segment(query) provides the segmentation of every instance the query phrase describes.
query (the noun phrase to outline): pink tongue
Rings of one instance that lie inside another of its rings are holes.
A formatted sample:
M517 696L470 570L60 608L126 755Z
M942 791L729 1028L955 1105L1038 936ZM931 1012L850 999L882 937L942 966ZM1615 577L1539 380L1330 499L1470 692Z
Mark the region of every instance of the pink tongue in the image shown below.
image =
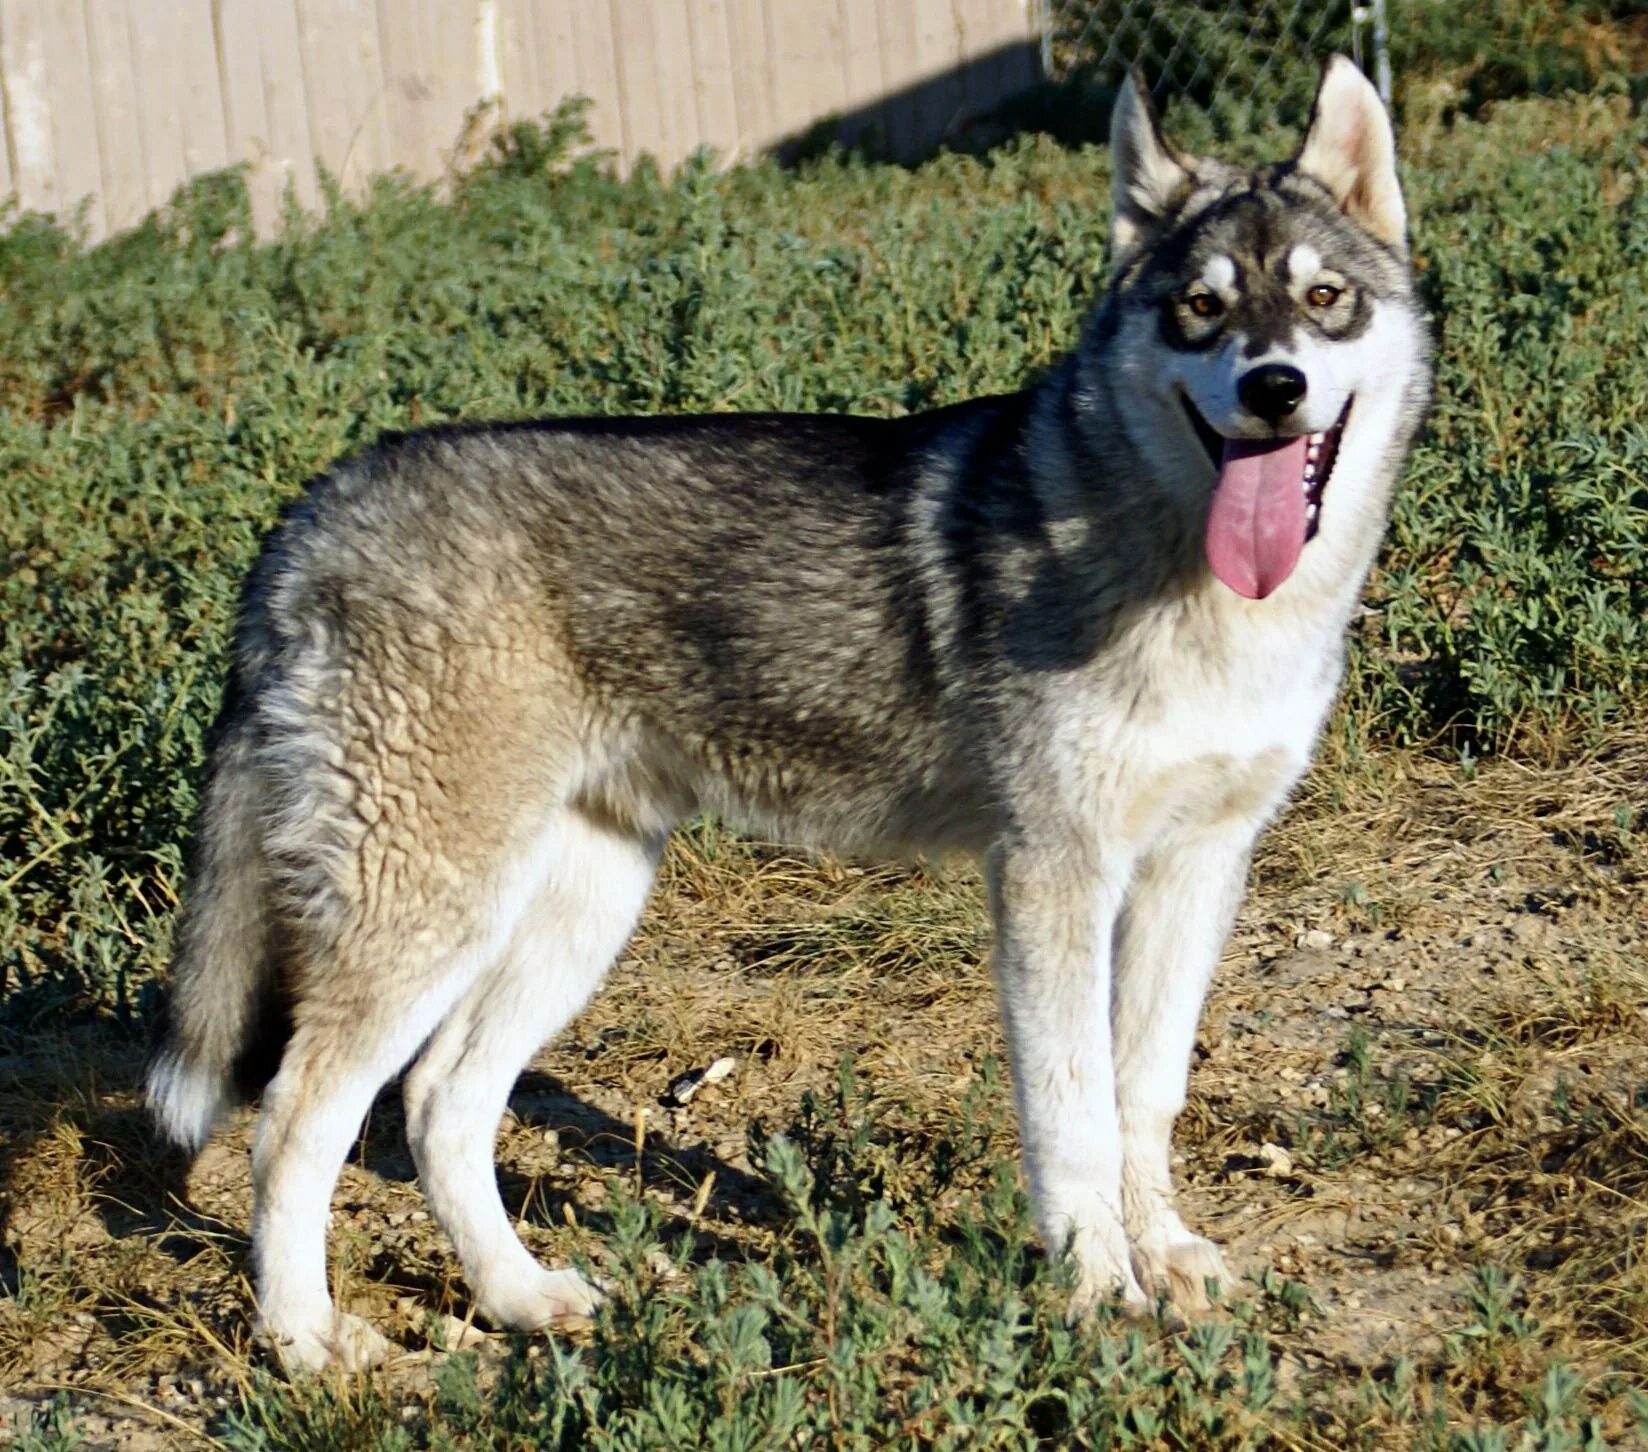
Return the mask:
M1227 440L1206 529L1205 548L1207 562L1216 576L1239 595L1261 600L1280 586L1294 569L1304 544L1306 527L1303 480L1307 443L1305 436L1282 440Z

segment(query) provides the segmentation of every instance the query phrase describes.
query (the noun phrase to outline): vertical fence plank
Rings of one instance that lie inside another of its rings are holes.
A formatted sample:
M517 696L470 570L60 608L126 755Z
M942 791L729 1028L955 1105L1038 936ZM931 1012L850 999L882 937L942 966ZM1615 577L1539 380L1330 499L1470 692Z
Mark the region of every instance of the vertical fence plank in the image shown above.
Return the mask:
M148 206L162 205L189 176L227 164L229 159L210 0L185 0L160 12L139 0L101 0L125 13L138 107L138 128L144 154Z
M105 225L111 232L137 223L147 209L147 178L140 129L138 88L132 62L131 39L124 7L95 1L85 6L95 107Z
M877 0L877 19L883 69L885 102L882 109L887 144L895 154L901 155L916 149L919 144L915 119L916 104L902 93L916 82L919 72L917 37L917 17L915 0Z
M722 161L730 160L740 154L741 138L735 90L726 0L686 0L686 16L691 43L693 84L696 104L697 130L695 141L711 144Z
M467 160L457 156L461 146L472 150L480 138L465 136L465 114L481 102L478 13L478 0L395 0L389 9L412 39L411 63L399 73L399 94L407 106L402 123L413 143L403 163L420 176L441 176ZM391 44L391 26L385 26L383 44Z
M958 55L958 20L954 0L911 0L915 18L915 71L920 84L919 99L914 118L919 138L916 144L921 149L931 148L950 125L959 109L960 99L959 82L952 70Z
M840 13L836 5L816 3L790 7L773 6L770 35L774 93L779 107L775 120L782 135L794 135L828 114L840 111L845 99L845 84L839 58L842 39Z
M175 52L170 27L157 22L140 0L108 0L114 10L124 13L138 104L138 132L144 156L147 207L161 206L185 177L181 116L176 95Z
M1035 5L1024 0L1005 0L1006 12L1002 17L1001 30L1004 43L1014 46L1014 57L1004 83L1008 95L1035 86L1041 78L1041 45L1039 13Z
M703 138L696 97L696 77L690 27L685 0L651 0L652 65L645 80L659 100L659 141L655 153L661 165L667 169L684 159Z
M610 109L610 98L593 96L582 81L579 71L576 41L572 10L579 8L575 0L533 0L538 19L537 30L539 49L535 57L536 68L542 80L531 114L544 114L570 96L587 95L594 103L598 99Z
M655 39L652 0L611 0L612 31L618 81L618 94L625 134L626 162L634 162L641 154L659 156L665 130L665 117L655 78Z
M231 160L225 132L225 110L221 91L211 0L172 0L157 13L167 16L165 25L170 34L184 172L188 176L223 167ZM157 24L152 7L144 6L143 24Z
M90 51L83 7L76 3L45 3L39 11L40 33L47 70L58 204L65 214L83 213L87 228L96 236L104 230L103 178L97 139L97 121L91 73Z
M772 59L768 44L769 0L727 0L727 18L741 145L744 154L750 155L772 144L781 134L775 98Z
M259 23L258 0L216 0L218 68L224 103L226 142L231 161L247 164L246 178L254 229L268 235L278 216L287 171L274 154L271 138L272 130L263 88L262 47L263 25Z
M12 173L11 162L11 149L8 136L0 129L0 205L9 200L16 201L16 188ZM4 82L3 57L0 57L0 100L4 95ZM4 211L0 211L0 222L3 222L5 215ZM0 108L1 116L4 108Z
M297 202L307 208L315 206L319 196L316 166L317 144L309 125L308 85L303 68L301 35L296 0L241 0L258 19L262 89L269 131L265 141L269 156L284 174Z
M37 0L0 0L0 81L4 84L5 112L9 126L9 142L15 163L13 180L22 208L55 211L63 205L57 179L57 161L51 114L50 85Z
M611 7L591 0L568 0L571 6L578 91L591 97L594 103L589 113L591 135L596 145L613 150L626 163L633 159L634 152L628 141L627 126L617 65L615 34Z
M232 160L249 163L248 184L255 228L267 236L279 216L289 186L301 206L312 207L317 197L314 157L294 0L216 0L219 71L223 89L227 147Z
M540 33L540 7L532 0L504 0L499 17L499 41L506 119L517 120L536 116L552 104L544 99L549 91L552 60L550 49Z
M877 100L886 89L882 49L879 32L876 0L839 0L841 32L841 55L845 104L850 107L863 107Z
M500 46L506 114L510 120L536 119L544 116L569 97L590 93L580 80L574 21L575 0L503 0L500 11ZM610 109L611 98L603 95L602 100Z
M342 185L353 186L385 168L389 161L383 78L375 9L370 0L298 0L297 13L311 137L317 158Z
M435 86L429 73L431 37L426 21L428 6L421 0L376 0L376 16L384 90L383 107L388 155L423 177L438 173L440 166L434 114L436 101Z
M962 98L974 111L986 109L1008 96L1034 83L1037 49L1031 10L1022 0L958 0L964 54L970 58L989 57L989 63L982 69L969 69L968 94Z

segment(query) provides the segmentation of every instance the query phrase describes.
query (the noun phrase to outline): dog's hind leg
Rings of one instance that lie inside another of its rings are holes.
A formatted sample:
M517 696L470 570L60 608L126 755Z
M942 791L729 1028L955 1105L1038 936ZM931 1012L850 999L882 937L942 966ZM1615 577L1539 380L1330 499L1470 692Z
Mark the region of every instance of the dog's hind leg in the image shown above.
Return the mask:
M310 1370L334 1361L353 1367L378 1358L388 1344L362 1321L335 1311L326 1285L325 1236L330 1193L349 1147L380 1085L409 1062L476 982L502 959L554 866L559 844L531 812L531 779L485 770L495 764L473 750L467 759L439 758L440 777L399 795L391 778L374 799L355 794L353 818L330 806L320 787L338 790L337 775L301 759L289 772L313 784L317 810L287 812L277 842L288 864L290 894L306 910L287 923L284 969L292 1003L292 1036L265 1095L253 1149L253 1235L260 1331L288 1368ZM346 836L346 829L379 800L396 804L397 818Z
M550 830L555 844L547 883L526 910L502 959L479 978L439 1028L407 1077L404 1090L409 1138L424 1194L460 1256L480 1314L495 1325L523 1330L537 1329L592 1310L598 1295L577 1271L545 1269L523 1246L499 1197L494 1168L493 1140L511 1088L528 1059L582 1008L630 936L653 880L661 844L596 825L575 809L564 809Z
M345 981L352 975L360 985L359 995L335 990L321 1001L299 1004L296 1025L278 1071L265 1092L253 1147L254 1214L253 1245L260 1336L289 1371L315 1371L331 1363L353 1371L382 1359L391 1345L363 1319L335 1309L327 1286L326 1230L331 1192L345 1158L379 1087L398 1071L468 985L460 966L432 978L414 1002L385 1011L366 996L394 979L391 954L363 966L356 951L327 966Z
M1205 1281L1212 1279L1229 1291L1233 1283L1215 1244L1185 1228L1176 1209L1170 1164L1172 1127L1184 1103L1190 1058L1204 995L1232 922L1246 876L1252 829L1234 826L1165 845L1140 860L1118 925L1113 1023L1116 1052L1116 1088L1123 1146L1122 1205L1136 1275L1151 1294L1168 1296L1182 1311L1206 1309Z

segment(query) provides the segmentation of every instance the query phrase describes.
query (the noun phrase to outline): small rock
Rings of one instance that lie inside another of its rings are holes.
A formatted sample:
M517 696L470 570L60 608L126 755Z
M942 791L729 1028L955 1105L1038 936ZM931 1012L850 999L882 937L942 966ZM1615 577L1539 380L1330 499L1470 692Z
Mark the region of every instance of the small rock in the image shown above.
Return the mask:
M1263 1164L1263 1172L1267 1177L1280 1178L1290 1176L1293 1172L1293 1163L1287 1150L1280 1146L1270 1142L1265 1142L1260 1146L1258 1157Z
M1514 939L1524 945L1541 943L1553 934L1554 926L1549 919L1528 914L1517 919L1511 926L1511 933Z
M1322 951L1332 947L1334 940L1332 933L1322 929L1313 929L1303 934L1300 941L1302 946L1308 949Z
M704 1068L686 1071L671 1081L661 1099L664 1104L682 1108L689 1103L702 1086L718 1082L731 1074L736 1067L736 1059L730 1056L721 1056Z
M437 1322L435 1340L447 1350L458 1350L469 1349L486 1344L488 1338L485 1333L471 1323L452 1315L446 1315Z

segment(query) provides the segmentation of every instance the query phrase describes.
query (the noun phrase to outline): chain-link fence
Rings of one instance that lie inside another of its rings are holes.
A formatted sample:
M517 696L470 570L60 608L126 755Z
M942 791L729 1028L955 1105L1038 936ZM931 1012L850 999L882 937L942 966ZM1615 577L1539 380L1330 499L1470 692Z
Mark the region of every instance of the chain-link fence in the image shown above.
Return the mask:
M1348 0L1098 0L1044 0L1044 69L1054 79L1082 73L1107 81L1136 65L1158 93L1186 96L1205 102L1220 94L1258 103L1308 90L1324 57L1333 50L1349 52L1374 78L1388 102L1390 90L1384 0L1361 4Z

